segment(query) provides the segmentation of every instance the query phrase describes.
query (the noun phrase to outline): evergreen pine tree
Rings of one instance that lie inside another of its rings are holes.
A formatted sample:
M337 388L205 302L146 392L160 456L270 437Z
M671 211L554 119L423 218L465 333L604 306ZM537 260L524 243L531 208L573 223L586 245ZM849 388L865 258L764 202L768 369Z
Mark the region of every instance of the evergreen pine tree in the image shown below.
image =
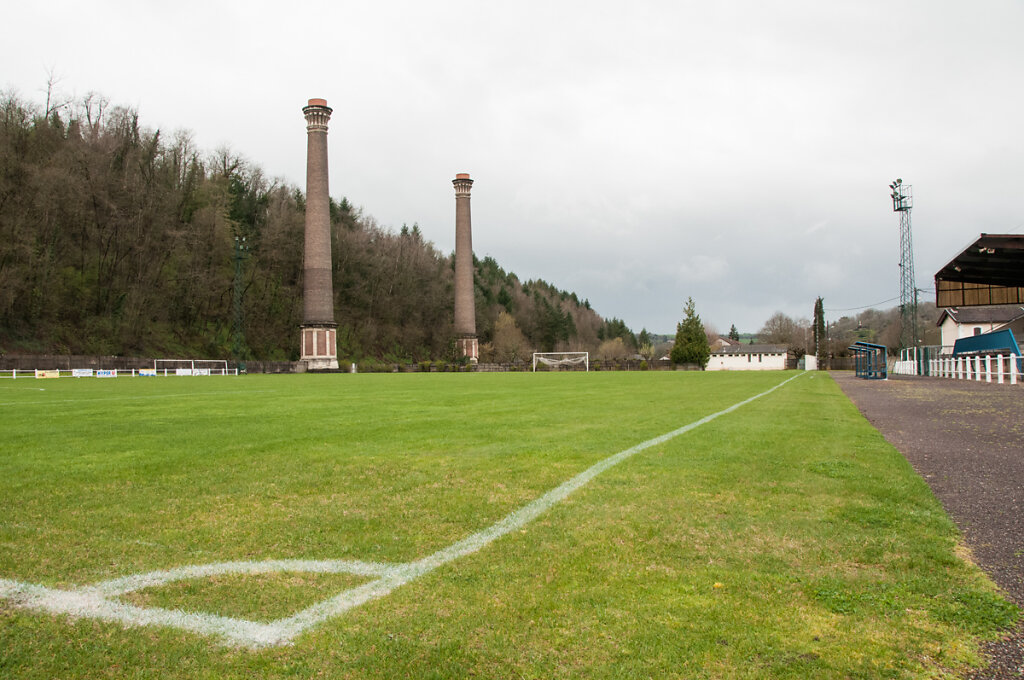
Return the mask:
M734 323L730 329L728 336L729 339L735 341L739 341L740 337L737 329Z
M703 371L706 366L710 357L710 347L701 321L695 310L695 304L691 297L684 308L685 316L684 320L678 324L675 342L670 354L671 362L678 364L684 364L691 363L699 365Z

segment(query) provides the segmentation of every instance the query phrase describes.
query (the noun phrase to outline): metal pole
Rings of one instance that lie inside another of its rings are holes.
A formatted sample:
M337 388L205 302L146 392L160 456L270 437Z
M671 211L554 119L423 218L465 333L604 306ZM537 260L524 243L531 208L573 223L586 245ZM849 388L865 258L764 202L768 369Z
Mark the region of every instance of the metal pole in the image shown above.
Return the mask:
M243 263L248 251L245 237L235 236L234 241L234 272L233 309L234 313L232 354L236 361L240 361L243 357L245 347L244 332L244 311L242 303L242 294L243 290L242 281Z

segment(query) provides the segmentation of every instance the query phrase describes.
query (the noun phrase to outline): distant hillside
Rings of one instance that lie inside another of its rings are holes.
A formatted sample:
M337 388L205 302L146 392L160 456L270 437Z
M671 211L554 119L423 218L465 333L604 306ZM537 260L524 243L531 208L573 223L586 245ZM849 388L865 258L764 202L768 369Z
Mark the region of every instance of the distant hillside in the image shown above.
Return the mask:
M134 110L111 106L95 95L49 112L10 94L0 95L0 353L29 352L229 358L235 354L236 286L244 341L236 353L244 359L297 359L302 306L304 195L298 188L267 179L265 172L227 149L203 155L185 132L169 135L143 128ZM406 360L453 358L453 258L424 239L417 225L390 231L343 199L331 203L335 303L340 358ZM491 351L511 336L526 350L595 349L607 336L633 336L619 319L603 320L584 299L541 280L522 282L489 257L476 261L477 320L483 350Z

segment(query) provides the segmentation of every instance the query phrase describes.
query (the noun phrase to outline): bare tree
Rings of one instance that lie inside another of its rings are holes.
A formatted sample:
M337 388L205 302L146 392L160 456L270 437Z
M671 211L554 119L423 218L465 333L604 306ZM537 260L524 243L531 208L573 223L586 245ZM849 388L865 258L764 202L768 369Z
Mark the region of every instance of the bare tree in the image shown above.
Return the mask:
M598 357L604 360L619 360L624 359L629 355L622 337L616 337L602 342L598 349L597 353Z
M509 362L524 360L531 351L526 337L518 327L513 316L502 310L495 321L493 348L495 357L498 361Z
M58 113L69 106L70 100L58 93L57 89L60 79L55 73L55 69L50 66L47 70L45 117L48 120L54 113Z
M708 322L704 322L703 325L704 331L709 343L709 344L713 344L720 336L720 335L716 327L712 323Z
M772 315L765 323L757 335L760 341L772 344L787 344L791 341L796 329L796 324L792 318L780 311Z
M93 92L89 92L82 99L79 105L80 111L80 117L84 117L88 132L87 137L88 141L93 143L99 138L104 113L109 105L109 100Z
M810 330L810 323L805 319L795 320L780 311L772 315L765 323L758 334L758 338L761 342L784 345L800 354L804 353L808 342L808 334Z

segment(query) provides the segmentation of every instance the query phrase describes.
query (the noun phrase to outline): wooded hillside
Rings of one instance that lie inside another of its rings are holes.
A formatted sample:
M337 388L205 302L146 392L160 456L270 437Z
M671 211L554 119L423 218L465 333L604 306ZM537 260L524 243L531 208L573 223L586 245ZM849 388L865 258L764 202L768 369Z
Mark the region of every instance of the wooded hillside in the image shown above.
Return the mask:
M230 150L202 153L186 131L169 135L143 128L136 112L91 95L71 103L36 105L8 92L0 95L0 351L119 355L201 356L211 358L297 359L302 287L304 195L298 188L274 180ZM343 199L331 203L335 303L339 357L357 360L369 357L399 361L452 358L453 259L425 240L416 224L393 232ZM631 349L636 339L621 320L603 320L584 299L541 280L522 282L488 256L476 262L477 324L484 358L506 359L528 350L596 349L617 336ZM236 265L244 345L234 348Z

